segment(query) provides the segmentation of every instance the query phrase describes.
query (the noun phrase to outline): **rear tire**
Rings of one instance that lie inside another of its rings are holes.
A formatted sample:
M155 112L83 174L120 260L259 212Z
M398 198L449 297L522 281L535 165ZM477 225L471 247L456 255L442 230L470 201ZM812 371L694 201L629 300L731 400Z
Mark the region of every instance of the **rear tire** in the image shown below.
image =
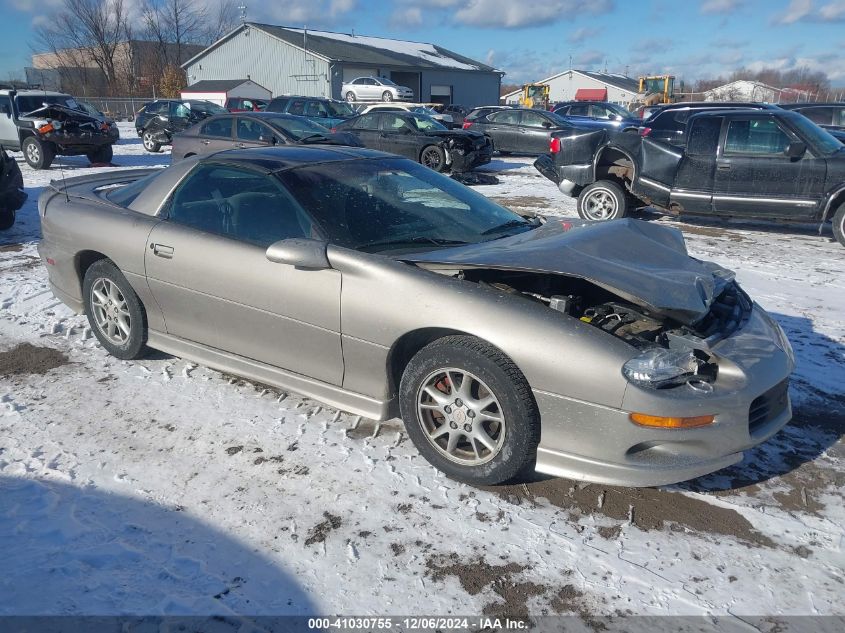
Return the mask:
M345 96L347 102L355 102L356 100L356 94L352 91L348 91Z
M48 169L52 163L55 157L55 149L51 143L42 141L32 135L23 140L22 149L25 160L32 168L37 170Z
M12 227L15 221L16 216L16 212L13 210L0 210L0 230L6 230Z
M110 163L113 157L113 149L111 145L104 145L86 154L86 155L90 163Z
M623 218L628 214L628 201L624 189L615 182L608 180L601 180L584 187L577 199L577 212L582 219L593 221L606 221Z
M154 153L158 153L161 149L161 144L155 141L152 133L146 130L142 133L142 142L145 149L149 152Z
M475 485L496 485L512 479L533 463L540 436L540 416L527 380L513 362L498 349L472 336L449 336L433 342L418 352L406 366L400 385L400 410L409 436L421 454L435 467L453 479Z
M841 246L845 247L845 203L842 203L839 207L833 217L832 226L834 236Z
M438 172L443 172L446 168L446 158L445 151L437 146L431 145L424 148L421 153L419 162L425 166Z
M83 282L83 298L85 313L92 331L100 343L111 355L124 360L130 360L142 357L146 352L147 328L146 316L142 303L125 277L113 262L107 259L101 259L90 266L86 271Z

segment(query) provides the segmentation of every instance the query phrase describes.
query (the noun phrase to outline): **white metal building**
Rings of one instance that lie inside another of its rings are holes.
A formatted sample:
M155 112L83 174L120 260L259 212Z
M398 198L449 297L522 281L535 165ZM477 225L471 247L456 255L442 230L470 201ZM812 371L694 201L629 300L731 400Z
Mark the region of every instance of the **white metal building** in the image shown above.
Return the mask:
M269 100L272 96L270 90L248 79L234 79L230 80L205 80L192 84L181 91L181 99L197 99L210 101L224 107L227 98L249 98Z
M644 95L638 94L638 84L637 80L621 74L596 72L583 70L571 69L538 81L550 85L550 102L556 102L578 100L592 100L605 101L624 106L635 100L640 99ZM509 104L515 104L519 102L521 90L506 94L502 99Z
M480 62L433 44L341 33L311 30L247 22L241 25L184 64L190 91L195 83L206 80L233 79L247 76L270 89L274 96L285 95L340 97L342 82L362 76L385 77L414 91L415 101L463 104L469 106L498 104L502 72Z
M758 81L746 80L736 80L704 92L704 100L709 101L748 101L777 103L781 102L781 94L782 90Z

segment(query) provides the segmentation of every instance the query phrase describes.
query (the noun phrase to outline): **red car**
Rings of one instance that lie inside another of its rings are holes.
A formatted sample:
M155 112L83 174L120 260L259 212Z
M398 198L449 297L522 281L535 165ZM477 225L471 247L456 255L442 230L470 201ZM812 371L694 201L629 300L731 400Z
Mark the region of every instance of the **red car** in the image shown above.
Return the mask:
M225 107L229 112L237 112L252 111L256 112L265 110L268 104L267 100L252 98L243 98L233 97L227 99Z

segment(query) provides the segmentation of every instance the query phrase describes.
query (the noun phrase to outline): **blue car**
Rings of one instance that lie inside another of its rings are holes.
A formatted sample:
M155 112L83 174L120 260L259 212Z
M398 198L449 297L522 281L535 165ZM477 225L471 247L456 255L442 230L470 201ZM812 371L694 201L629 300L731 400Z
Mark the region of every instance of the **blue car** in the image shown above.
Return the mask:
M283 96L272 99L266 108L265 112L278 112L303 117L314 123L330 129L348 119L358 115L346 101L342 101L317 97Z
M593 129L597 128L636 132L642 124L641 120L624 108L612 103L596 101L576 101L557 104L552 110L569 123L583 129Z

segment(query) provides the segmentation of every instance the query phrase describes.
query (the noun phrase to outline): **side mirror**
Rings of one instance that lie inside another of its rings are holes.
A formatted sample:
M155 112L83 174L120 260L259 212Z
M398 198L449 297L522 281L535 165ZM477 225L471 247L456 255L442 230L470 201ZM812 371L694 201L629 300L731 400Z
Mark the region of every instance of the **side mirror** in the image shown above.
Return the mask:
M807 147L805 143L798 141L791 141L787 146L784 152L785 155L790 158L800 158L806 153Z
M278 241L270 245L266 252L267 259L272 262L292 265L299 269L322 270L331 268L327 255L327 243L323 241L304 238L291 238Z
M551 128L552 127L552 123L548 121L543 121L542 126L543 127L547 129Z

